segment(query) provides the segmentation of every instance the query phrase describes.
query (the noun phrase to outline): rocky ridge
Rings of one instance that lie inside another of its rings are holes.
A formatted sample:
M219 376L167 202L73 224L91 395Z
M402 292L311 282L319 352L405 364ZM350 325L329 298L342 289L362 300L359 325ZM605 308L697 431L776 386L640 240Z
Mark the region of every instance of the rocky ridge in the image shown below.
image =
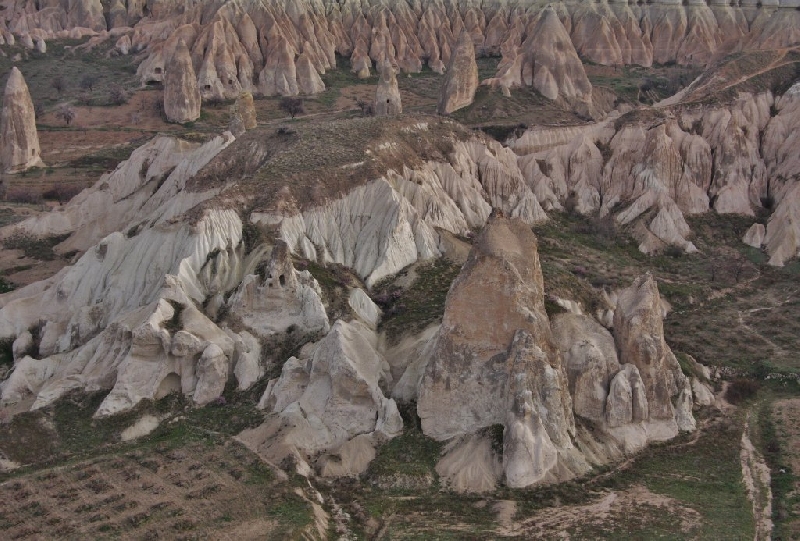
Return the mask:
M690 240L691 231L684 216L712 211L753 216L758 210L776 208L770 221L772 233L754 243L752 233L749 242L760 247L763 243L771 257L770 264L781 265L797 250L791 227L795 197L793 173L798 166L786 150L796 137L797 109L794 105L796 85L780 97L770 91L752 92L743 91L727 105L679 104L659 106L651 115L612 114L608 119L579 127L535 128L507 142L519 157L519 168L544 210L571 208L585 215L599 210L601 216L612 215L619 225L634 224L640 250L652 254L673 245L689 253L697 249Z
M543 307L544 287L530 225L547 219L511 150L489 139L459 132L449 120L400 118L391 132L423 135L429 130L453 129L450 154L439 160L407 160L416 164L354 186L342 196L294 210L281 205L250 214L246 223L227 201L227 191L238 189L235 176L221 184L185 186L238 146L250 153L249 142L226 135L200 145L160 136L133 153L132 157L62 208L2 230L0 234L69 235L57 250L83 253L75 262L51 278L0 298L0 336L14 340L15 370L0 386L0 404L15 411L45 407L71 391L109 391L95 415L105 416L128 410L140 402L180 391L200 407L218 399L230 378L246 390L281 362L280 376L270 381L260 403L267 415L265 425L241 435L242 441L272 461L292 460L299 472L336 476L363 473L379 445L403 431L397 403L417 399L424 432L434 438L452 440L438 470L455 489L476 490L494 486L501 477L513 487L566 479L692 427L692 393L664 342L658 291L648 278L619 296L612 334L586 315L550 321ZM359 285L350 283L346 309L332 320L329 302L315 277L298 265L303 260L348 266L368 287L416 262L439 257L444 251L443 234L466 235L488 223L450 294L441 329L420 339L414 356L389 350L376 331L381 312ZM505 426L503 455L486 451L478 478L468 448L485 446L484 427ZM476 287L507 295L489 324L470 307ZM307 337L308 343L290 359L268 360L275 343L291 335ZM371 153L392 152L396 141L370 145ZM252 230L264 226L273 233L254 242ZM598 433L584 432L584 418L604 428ZM477 396L488 406L474 409ZM617 338L619 360L610 344Z
M419 72L424 64L442 74L463 31L469 34L477 52L503 56L497 76L488 82L504 87L531 85L546 96L588 104L592 91L578 57L603 65L649 65L674 62L689 65L705 65L724 54L740 50L775 49L798 43L800 23L795 0L765 3L690 5L656 2L642 6L613 2L576 2L553 4L527 1L474 3L464 0L408 2L315 1L305 0L288 4L280 0L178 4L164 1L153 7L133 0L119 1L106 11L98 0L82 0L68 6L29 7L20 0L15 0L7 7L0 22L0 34L7 43L19 38L32 45L48 39L93 35L95 42L112 39L126 52L148 51L138 73L143 83L163 80L166 64L180 38L188 44L203 98L234 98L242 90L265 95L313 94L325 89L319 76L336 67L336 54L349 58L353 72L364 78L386 57L403 72Z

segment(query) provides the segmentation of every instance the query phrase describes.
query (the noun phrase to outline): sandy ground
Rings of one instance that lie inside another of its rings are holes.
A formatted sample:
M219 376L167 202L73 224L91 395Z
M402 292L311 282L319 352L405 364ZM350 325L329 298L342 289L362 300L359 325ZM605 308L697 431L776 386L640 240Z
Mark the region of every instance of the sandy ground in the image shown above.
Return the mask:
M756 531L754 539L758 541L769 541L773 526L772 519L772 498L770 470L763 458L755 448L750 438L750 413L748 417L742 434L740 454L743 480L745 484L748 496L753 505L753 512L756 525Z
M601 496L592 503L578 506L565 506L545 509L533 515L515 520L516 506L515 502L501 501L495 505L499 526L497 534L504 537L519 536L526 539L556 538L570 539L569 530L600 527L614 521L625 520L633 508L642 511L648 508L680 518L681 533L688 533L699 525L701 517L697 511L682 505L677 500L651 492L645 486L634 486L624 491L609 492Z

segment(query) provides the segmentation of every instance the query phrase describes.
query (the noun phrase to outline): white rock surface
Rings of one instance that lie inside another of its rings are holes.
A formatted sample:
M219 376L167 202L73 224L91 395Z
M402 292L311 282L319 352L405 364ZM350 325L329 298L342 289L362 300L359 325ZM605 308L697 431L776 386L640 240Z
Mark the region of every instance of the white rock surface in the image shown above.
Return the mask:
M363 441L354 444L351 439L370 433L376 438L391 438L402 432L402 420L393 399L385 397L380 387L391 377L388 364L376 350L376 337L373 331L358 322L347 323L340 320L335 323L326 337L320 341L309 359L290 358L285 364L280 378L270 382L259 405L273 414L262 426L242 433L240 437L247 445L271 460L279 462L289 456L310 463L322 452L331 451L339 457L338 462L327 458L318 465L325 472L346 471L350 474L358 474L364 470L353 471L354 464L366 469L367 463L352 456L342 457L341 453L351 452L364 456Z

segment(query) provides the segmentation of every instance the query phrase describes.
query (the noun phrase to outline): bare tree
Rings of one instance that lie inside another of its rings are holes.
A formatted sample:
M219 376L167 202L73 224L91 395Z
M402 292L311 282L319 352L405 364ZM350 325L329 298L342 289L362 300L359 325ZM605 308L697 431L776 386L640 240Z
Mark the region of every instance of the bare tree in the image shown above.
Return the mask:
M299 114L305 114L304 105L304 101L299 98L286 97L281 100L280 104L280 108L289 114L293 119Z
M55 89L60 97L67 86L66 79L60 75L53 78L51 82L51 87Z
M358 107L361 111L363 116L374 116L375 112L374 111L374 104L366 100L358 99L356 103Z
M58 118L64 121L67 126L71 125L75 118L77 114L75 109L70 105L63 104L59 108L55 113Z
M98 80L98 77L94 75L86 75L81 79L80 84L81 88L90 91L88 92L93 92L95 86Z
M109 101L114 105L122 105L126 103L128 99L128 94L122 86L118 84L111 85L109 92Z

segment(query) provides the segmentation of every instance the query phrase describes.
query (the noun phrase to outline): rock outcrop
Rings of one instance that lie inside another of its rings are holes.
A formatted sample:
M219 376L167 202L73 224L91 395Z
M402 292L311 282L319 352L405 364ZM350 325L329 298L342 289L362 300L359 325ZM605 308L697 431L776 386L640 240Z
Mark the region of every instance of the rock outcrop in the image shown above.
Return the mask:
M577 460L558 457L571 452L574 421L561 354L554 345L548 319L544 309L544 289L535 236L523 222L498 217L491 220L476 241L470 256L450 290L441 327L434 341L425 375L419 388L418 411L424 432L435 439L444 440L472 433L495 424L504 424L504 470L507 481L515 486L526 486L550 478L574 474L588 466Z
M395 71L390 62L386 61L380 65L380 79L377 87L374 106L374 112L376 116L390 116L397 115L402 113L402 105L400 92Z
M647 274L621 293L615 312L614 335L589 316L565 313L550 321L544 309L544 285L538 259L536 238L522 222L495 216L475 242L467 262L448 293L442 325L424 353L428 362L416 402L424 433L436 439L452 441L444 469L450 482L485 491L492 460L481 458L480 465L452 458L479 444L481 430L503 424L502 467L493 479L495 483L502 474L507 485L518 487L567 479L587 471L591 464L602 464L639 450L649 442L673 438L681 430L694 430L692 388L663 338L663 309L654 280Z
M504 57L498 68L498 76L485 82L490 85L511 88L525 86L531 86L551 100L561 97L578 102L591 103L592 88L580 59L564 26L553 8L549 5L531 21L525 31L514 35L513 39L520 39L520 44L516 47L511 43L504 51Z
M5 89L2 112L0 119L0 165L5 173L14 173L23 171L32 167L43 166L36 125L35 112L29 91L21 72L18 68L12 67Z
M259 406L273 414L262 426L242 433L239 438L257 452L279 463L290 456L295 460L299 471L308 471L312 465L323 475L357 475L363 472L375 454L374 446L401 433L403 423L394 400L384 396L380 388L392 382L388 364L376 350L376 334L357 322L337 321L328 335L300 359L293 357L286 361L280 378L270 381Z
M242 118L243 126L247 131L257 127L256 111L252 93L248 92L242 92L238 96L234 105L236 111Z
M183 123L199 119L201 106L201 97L188 48L184 42L180 40L167 66L164 82L164 113L169 122Z
M617 348L622 359L636 367L643 381L648 407L648 419L654 424L661 424L653 430L663 430L670 438L677 433L676 417L673 399L684 390L686 380L674 355L665 342L663 332L663 308L656 284L651 275L645 275L635 281L633 285L619 295L614 321L614 329Z
M443 82L437 110L439 114L449 114L473 103L476 91L479 84L478 69L475 57L475 49L471 35L465 29L459 38L448 65L445 78Z
M712 211L753 215L760 209L775 210L764 232L755 227L745 240L750 245L766 248L773 265L781 265L797 253L793 226L795 183L792 179L800 165L789 149L797 144L800 132L796 127L800 117L797 84L782 96L774 96L769 90L758 93L742 92L729 102L708 107L684 107L677 101L654 109L651 116L639 116L633 112L579 127L549 128L535 127L508 143L519 157L519 167L537 199L545 209L561 209L568 205L577 212L588 214L598 211L602 217L613 212L617 224L630 226L642 252L655 253L672 246L688 253L696 251L685 216ZM690 88L694 100L706 92L703 81Z

